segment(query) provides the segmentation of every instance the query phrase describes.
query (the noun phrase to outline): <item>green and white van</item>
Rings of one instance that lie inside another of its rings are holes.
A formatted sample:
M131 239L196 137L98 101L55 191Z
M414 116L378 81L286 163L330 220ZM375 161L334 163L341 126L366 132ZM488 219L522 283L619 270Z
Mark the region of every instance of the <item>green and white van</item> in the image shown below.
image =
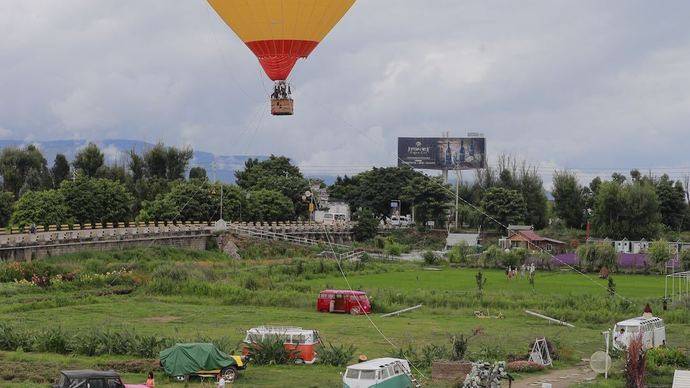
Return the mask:
M348 366L343 378L343 388L350 388L414 388L419 386L411 373L409 365L407 361L403 359L391 358L380 358Z

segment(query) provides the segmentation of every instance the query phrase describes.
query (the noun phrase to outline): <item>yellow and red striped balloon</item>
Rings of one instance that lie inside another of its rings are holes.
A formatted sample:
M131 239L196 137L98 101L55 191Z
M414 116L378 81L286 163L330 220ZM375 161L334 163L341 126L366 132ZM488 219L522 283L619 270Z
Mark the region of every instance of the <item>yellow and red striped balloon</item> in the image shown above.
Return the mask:
M306 58L316 47L339 21L354 3L355 0L208 0L209 3L223 20L254 53L268 76L273 80L286 80L298 58Z

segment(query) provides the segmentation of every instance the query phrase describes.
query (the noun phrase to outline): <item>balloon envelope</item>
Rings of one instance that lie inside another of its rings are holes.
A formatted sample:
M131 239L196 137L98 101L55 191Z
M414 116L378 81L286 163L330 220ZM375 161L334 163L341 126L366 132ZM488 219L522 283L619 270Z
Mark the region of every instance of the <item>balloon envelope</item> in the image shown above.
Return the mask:
M306 58L352 6L355 0L208 0L209 3L223 20L254 53L268 76L273 80L286 80L298 58Z

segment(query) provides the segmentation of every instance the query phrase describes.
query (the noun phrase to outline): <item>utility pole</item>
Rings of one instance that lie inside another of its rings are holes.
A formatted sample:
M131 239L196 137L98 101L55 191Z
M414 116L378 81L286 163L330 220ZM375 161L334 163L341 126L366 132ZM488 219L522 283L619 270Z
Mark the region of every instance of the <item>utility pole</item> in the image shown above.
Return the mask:
M455 201L455 228L458 229L459 227L459 188L461 177L461 171L458 169L456 169L456 180Z
M220 219L223 220L223 185L221 181L220 186Z

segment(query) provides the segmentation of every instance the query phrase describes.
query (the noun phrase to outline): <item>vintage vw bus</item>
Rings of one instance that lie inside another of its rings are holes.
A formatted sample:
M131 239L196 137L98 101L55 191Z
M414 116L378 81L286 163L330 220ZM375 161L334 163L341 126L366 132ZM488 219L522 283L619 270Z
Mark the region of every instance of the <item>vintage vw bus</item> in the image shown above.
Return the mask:
M343 377L343 387L346 388L414 388L419 386L416 380L411 373L409 365L407 361L403 359L389 358L379 358L368 361L348 366Z
M275 338L281 339L286 349L292 351L292 359L297 365L302 363L311 364L315 362L317 354L315 348L320 342L318 331L303 329L299 327L269 326L261 326L247 330L245 338L243 342L243 355L248 356L250 352L250 344L268 339Z
M631 340L641 332L643 345L645 349L653 348L665 345L666 341L665 330L665 326L663 321L660 317L647 316L642 316L618 322L613 329L613 346L619 350L625 350L629 344Z
M371 313L371 306L369 301L365 292L361 291L339 290L329 290L331 289L321 291L318 297L317 304L317 311L322 312L331 312L348 313L353 315L366 314Z

